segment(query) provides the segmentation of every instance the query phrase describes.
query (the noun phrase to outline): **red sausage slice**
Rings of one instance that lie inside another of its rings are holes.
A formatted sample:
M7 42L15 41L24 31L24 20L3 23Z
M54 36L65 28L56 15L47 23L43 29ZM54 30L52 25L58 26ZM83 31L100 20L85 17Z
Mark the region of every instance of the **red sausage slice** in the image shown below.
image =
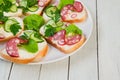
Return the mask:
M25 40L21 39L16 37L16 38L11 39L7 42L6 46L6 50L9 56L10 55L12 57L19 57L18 48L17 46L18 44L26 42Z
M72 36L65 38L67 39L66 42L67 45L72 45L78 43L80 41L81 37L80 35L74 35L76 36Z
M82 12L83 8L83 4L82 6L81 2L75 1L73 5L76 11L78 12Z
M44 7L47 1L48 0L38 0L38 4L40 7Z
M54 40L66 39L65 38L66 31L64 30L62 30L58 32L53 36Z
M65 39L60 39L58 42L58 44L62 46L66 44L66 43Z

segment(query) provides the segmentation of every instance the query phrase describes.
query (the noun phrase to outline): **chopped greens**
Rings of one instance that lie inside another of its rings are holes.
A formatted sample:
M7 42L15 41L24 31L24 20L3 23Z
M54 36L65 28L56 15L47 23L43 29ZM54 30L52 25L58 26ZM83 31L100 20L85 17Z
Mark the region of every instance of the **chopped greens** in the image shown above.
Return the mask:
M14 5L16 5L16 1L14 0L1 0L0 3L0 12L7 12L11 11L11 7ZM12 10L13 10L13 9L12 8Z
M56 29L50 25L46 25L45 36L48 37L53 36L56 31Z
M14 34L12 35L16 35L19 31L19 29L21 29L20 25L18 24L12 24L10 27L10 31Z
M8 17L4 16L2 11L1 13L0 11L0 22L6 22L8 19Z
M23 9L23 13L30 11L33 12L37 10L38 8L38 4L37 6L38 0L23 0L21 1L20 2L20 6L19 7Z

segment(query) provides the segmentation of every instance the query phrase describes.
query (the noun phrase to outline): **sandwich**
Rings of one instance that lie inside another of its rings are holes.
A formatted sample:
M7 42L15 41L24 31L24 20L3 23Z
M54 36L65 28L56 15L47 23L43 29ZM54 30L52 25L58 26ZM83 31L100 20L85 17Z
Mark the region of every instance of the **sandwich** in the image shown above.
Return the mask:
M21 34L21 33L24 29L24 25L22 19L18 17L5 17L4 20L5 21L0 24L0 42L8 40L11 38L15 37Z
M80 28L74 24L72 24L66 25L63 21L63 25L59 24L60 25L56 24L53 20L51 20L43 26L41 27L39 32L44 36L48 43L55 47L56 48L64 53L69 53L73 52L81 46L85 41L85 36Z
M30 30L26 30L18 37L16 37L12 38L5 42L4 47L0 52L0 56L5 59L15 63L24 64L26 64L32 62L37 62L41 60L47 53L48 49L48 47L47 43L44 38L40 36L40 34L34 31Z

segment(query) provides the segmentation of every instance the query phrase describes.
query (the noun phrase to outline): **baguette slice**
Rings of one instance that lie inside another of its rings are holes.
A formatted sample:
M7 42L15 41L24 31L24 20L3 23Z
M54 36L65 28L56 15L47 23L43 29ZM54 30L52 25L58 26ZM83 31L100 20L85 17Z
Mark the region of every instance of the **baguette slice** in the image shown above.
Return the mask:
M0 38L0 42L8 40L12 38L21 34L24 29L24 25L22 19L18 17L9 17L12 19L16 19L20 24L21 28L18 33L14 36L11 32L6 32L4 29L4 27L1 27L0 30L0 37L3 36L6 38Z
M63 45L59 45L57 40L50 39L50 36L49 38L45 36L45 25L43 25L40 30L39 32L44 36L48 43L62 52L67 54L73 52L79 48L81 46L82 46L86 39L85 35L83 34L82 33L81 37L80 41L74 44L70 45L65 45L67 44ZM59 33L58 35L60 35ZM57 38L59 38L58 36ZM54 36L54 35L53 34L53 36ZM51 36L51 38L52 38L52 37Z
M38 52L37 50L37 52L33 54L34 53L30 53L23 49L19 49L18 51L19 53L19 57L18 58L9 56L7 53L5 48L0 51L0 56L5 59L12 62L20 64L27 64L27 63L40 61L47 53L48 49L48 45L47 45L46 41L43 42L38 44L39 50Z
M41 15L44 9L48 4L49 6L49 3L53 0L46 0L45 5L44 6L40 6L38 10L34 12L31 12L29 11L23 14L27 16L31 14L36 14Z

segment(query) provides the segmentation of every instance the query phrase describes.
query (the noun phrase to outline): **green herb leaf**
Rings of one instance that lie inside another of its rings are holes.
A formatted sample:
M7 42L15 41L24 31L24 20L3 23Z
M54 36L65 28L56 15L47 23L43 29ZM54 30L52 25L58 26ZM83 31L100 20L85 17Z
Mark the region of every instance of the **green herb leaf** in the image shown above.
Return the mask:
M35 53L38 51L38 43L32 39L29 39L28 43L26 44L21 45L21 47L28 51L29 52L34 54Z
M33 15L30 15L26 17L25 17L23 21L25 25L25 29L30 30L34 30L38 31L43 24L44 24L44 20L43 17L36 14L31 14Z
M65 28L67 34L72 33L76 34L80 34L81 35L82 34L82 30L77 27L76 25L73 24L69 25L69 26Z
M53 36L56 31L56 29L50 25L46 25L46 27L45 36L48 37Z
M58 9L61 10L65 5L69 4L73 4L74 2L74 0L60 0L60 2L58 6Z
M18 24L12 24L10 27L10 29L14 36L15 35L19 32L19 29L21 29L20 25Z
M2 11L1 13L0 11L0 21L2 22L6 22L8 19L8 17L4 16Z
M38 0L27 0L27 6L30 7L31 7L38 3Z

